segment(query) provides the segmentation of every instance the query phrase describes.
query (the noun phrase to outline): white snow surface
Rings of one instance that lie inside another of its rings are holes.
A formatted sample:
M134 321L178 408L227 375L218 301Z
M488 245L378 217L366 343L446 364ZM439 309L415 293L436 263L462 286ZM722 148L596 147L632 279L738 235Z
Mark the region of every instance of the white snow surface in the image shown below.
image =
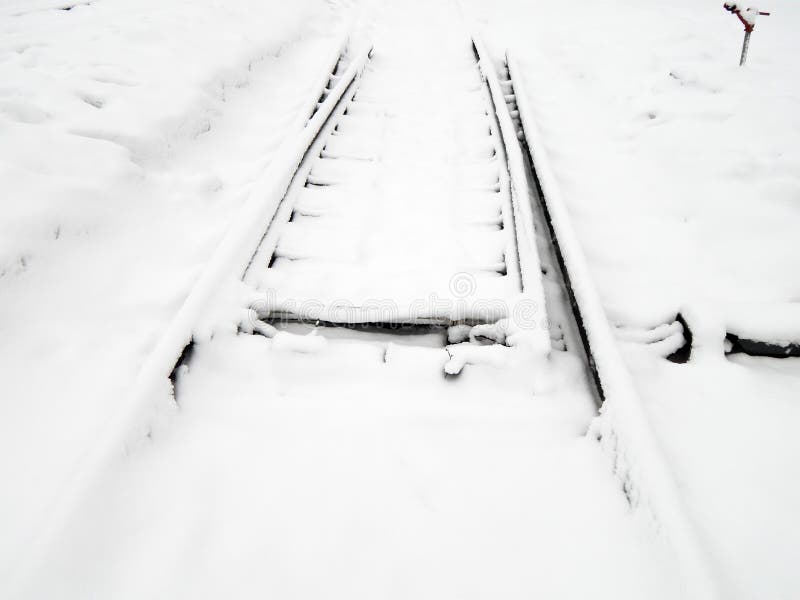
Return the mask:
M507 335L501 324L444 335L402 336L256 325L267 336L237 335L229 314L208 314L192 359L178 381L178 409L146 440L90 476L76 472L131 390L137 375L283 142L298 135L317 87L354 11L348 2L316 0L94 0L0 1L0 291L0 477L0 596L35 598L369 597L408 598L692 598L669 539L629 506L613 473L637 468L635 455L620 454L614 466L589 435L595 414L582 367L574 354L554 351L547 363L529 361L517 348L478 345L477 334ZM656 449L663 449L684 505L725 599L796 597L800 580L792 559L800 542L797 482L800 360L723 356L725 329L773 341L797 341L800 274L796 235L800 221L800 75L797 64L800 9L792 0L772 0L751 39L748 67L739 69L741 25L715 2L644 0L591 1L461 0L497 59L510 47L520 63L544 150L633 379L628 399L642 402ZM464 49L467 43L456 2L373 2L375 58L398 70L398 79L375 83L366 112L349 120L390 121L396 97L417 76L430 82L404 104L415 108L400 149L410 176L392 184L410 192L422 157L436 158L450 177L452 164L428 147L426 120L473 108L448 93L472 85L474 72L418 63L428 50ZM431 198L419 197L426 233L447 220L445 241L421 237L427 255L450 256L457 231L496 215L496 204L471 202L469 211L425 210ZM384 238L398 244L373 246L395 261L427 262L400 244L415 219L391 204L382 208ZM696 325L696 350L689 365L670 364L647 343L655 336L676 343L678 310ZM93 482L77 511L36 552L41 525L75 479ZM343 195L341 206L305 192L298 202L304 213L333 219L370 201L364 194ZM286 253L332 248L346 251L310 230L282 241ZM486 152L471 133L449 151ZM171 410L167 379L150 400ZM485 174L470 167L455 181L482 180ZM249 290L234 286L221 294L237 301ZM449 266L474 278L462 255ZM471 246L485 263L491 242ZM452 106L425 106L427 95Z

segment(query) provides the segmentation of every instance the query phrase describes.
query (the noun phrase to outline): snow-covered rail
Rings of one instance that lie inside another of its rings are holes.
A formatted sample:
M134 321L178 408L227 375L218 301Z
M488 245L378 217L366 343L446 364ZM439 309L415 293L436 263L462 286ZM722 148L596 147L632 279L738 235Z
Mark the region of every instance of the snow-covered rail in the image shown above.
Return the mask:
M534 182L533 198L546 222L539 225L548 230L592 377L602 409L591 431L614 459L616 473L632 506L641 507L652 517L662 535L680 558L684 571L688 598L717 598L718 592L707 556L689 519L672 474L656 442L630 377L624 365L572 225L539 133L534 109L522 84L522 70L512 56L507 54L501 68L504 77L500 81L479 36L475 36L475 46L490 80L496 106L506 108L501 123L509 133L507 140L515 133L526 156L522 169L529 171Z
M164 330L157 344L147 357L129 394L123 400L119 409L70 476L65 479L65 489L61 490L40 530L32 535L32 543L19 556L19 575L24 578L26 569L36 562L40 553L91 488L93 482L111 461L148 437L173 411L171 379L176 366L191 347L195 336L204 329L220 293L235 289L265 232L265 224L270 223L298 168L343 98L352 93L357 80L368 63L371 47L353 50L344 38L324 67L324 71L313 90L312 99L301 117L304 122L294 136L287 140L276 153L276 157L252 187L247 201L233 220L222 240L175 316Z

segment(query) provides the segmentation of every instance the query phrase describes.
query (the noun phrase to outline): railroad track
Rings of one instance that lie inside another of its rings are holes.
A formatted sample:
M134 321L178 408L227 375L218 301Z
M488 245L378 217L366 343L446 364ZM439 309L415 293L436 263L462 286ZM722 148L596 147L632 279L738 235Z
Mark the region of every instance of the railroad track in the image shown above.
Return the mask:
M475 56L465 50L462 55L427 62L424 73L382 56L372 57L357 85L344 94L304 158L246 272L244 281L268 295L257 309L266 322L295 321L344 325L368 324L379 327L434 325L463 328L468 325L488 325L510 317L514 306L523 300L542 311L532 336L547 337L542 288L532 229L507 166L505 144L489 90L482 79Z
M419 56L424 72L388 57L372 57L359 77L350 82L306 152L245 271L244 281L265 296L253 305L258 318L245 327L271 337L286 323L396 330L400 328L442 329L451 345L446 347L451 359L444 367L445 374L456 375L470 362L496 359L496 351L466 343L480 341L523 346L541 360L551 349L540 263L531 212L529 184L514 131L507 130L505 107L486 74L476 45L432 60ZM564 347L563 333L555 343Z
M175 402L187 415L182 440L188 448L204 453L206 423L242 412L248 416L234 427L252 445L230 457L259 456L252 468L265 469L287 492L288 502L322 501L334 517L316 524L337 540L343 535L336 525L362 496L371 501L360 508L367 521L384 528L382 505L426 522L414 504L400 503L406 492L396 479L426 477L418 457L403 454L401 468L372 432L408 403L414 419L436 424L448 413L467 420L481 399L494 394L500 416L511 422L532 420L525 399L533 393L556 394L550 371L561 371L580 382L582 364L596 405L606 404L589 431L614 458L614 470L629 503L651 515L680 558L692 597L714 597L705 559L622 366L538 137L535 119L521 85L513 56L495 64L477 35L469 41L449 40L433 59L429 49L403 45L404 55L342 46L330 60L308 110L308 122L272 164L144 368L126 407L83 466L38 544L42 553L63 533L65 524L125 448L133 453L148 436L158 441L176 406L163 406L164 389L170 379ZM472 466L498 489L490 504L472 501L492 532L505 522L487 508L514 494L513 480L495 478L496 466L532 449L525 444L541 432L536 424L510 451L481 420L467 443L447 425L440 433L457 456L471 456ZM334 474L335 486L294 491L297 481L269 461L282 449L272 439L302 446L296 467L316 481ZM456 494L421 500L435 513L458 514L467 476L454 485ZM236 315L238 334L213 339L209 307L222 307L225 316ZM455 552L452 536L437 531L434 520L430 542L433 552ZM327 385L350 399L340 408L316 401ZM363 414L341 426L346 434L330 436L328 426L354 407ZM614 502L614 490L585 488L587 502ZM296 400L312 429L279 400L287 394ZM237 407L224 415L214 399L228 393ZM406 430L391 430L387 438L413 446ZM496 460L482 468L472 445ZM530 502L523 493L511 506L522 514ZM359 472L369 472L380 484L364 486ZM280 500L266 499L274 514L287 508ZM272 398L268 416L253 400ZM375 395L390 397L389 404L375 409ZM558 476L543 467L543 475L559 487ZM252 383L233 383L245 373L252 374ZM404 533L394 532L389 539L408 543ZM258 498L263 490L244 487Z

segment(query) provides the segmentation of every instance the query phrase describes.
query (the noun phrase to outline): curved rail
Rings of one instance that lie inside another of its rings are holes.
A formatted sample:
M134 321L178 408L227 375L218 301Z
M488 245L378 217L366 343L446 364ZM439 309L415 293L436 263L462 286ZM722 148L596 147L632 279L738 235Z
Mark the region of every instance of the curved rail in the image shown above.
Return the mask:
M366 66L371 50L368 46L354 55L347 68L341 75L327 76L314 91L314 111L302 130L288 139L278 150L274 159L251 189L248 199L236 216L195 284L140 369L136 381L98 440L87 451L54 500L39 531L34 532L30 546L21 550L17 560L17 585L23 585L29 569L34 566L47 546L91 487L94 481L115 458L151 436L153 431L175 410L175 403L165 403L164 399L172 396L171 376L177 364L191 346L196 329L201 326L207 310L220 290L229 289L239 281L301 162L345 93L350 90ZM334 59L325 63L326 68L339 64L346 41L338 45Z
M514 128L501 85L490 85L497 106L503 122L509 144L527 152L529 161L526 166L535 182L534 198L540 205L547 222L541 225L549 230L592 376L601 403L600 412L589 432L614 459L614 468L631 506L644 508L656 524L659 532L675 550L684 573L688 598L709 599L719 597L709 559L688 516L671 472L657 444L630 376L622 360L599 297L593 285L587 264L541 140L535 116L522 84L513 87L520 120L519 135ZM506 55L506 64L512 85L521 81L522 70L512 56ZM476 50L482 54L482 64L492 64L480 37L474 36Z

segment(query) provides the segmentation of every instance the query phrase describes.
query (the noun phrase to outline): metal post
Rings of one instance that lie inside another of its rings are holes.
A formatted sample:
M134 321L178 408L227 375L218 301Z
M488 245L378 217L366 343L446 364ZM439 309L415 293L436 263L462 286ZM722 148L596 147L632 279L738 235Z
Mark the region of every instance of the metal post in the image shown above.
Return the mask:
M737 3L729 2L725 2L723 8L737 17L744 27L745 33L739 67L744 66L746 62L750 38L751 33L754 29L757 16L770 16L770 12L759 11L753 7L740 7Z
M745 31L740 62L740 66L746 65L745 64L747 56L750 38L752 30L747 29Z

